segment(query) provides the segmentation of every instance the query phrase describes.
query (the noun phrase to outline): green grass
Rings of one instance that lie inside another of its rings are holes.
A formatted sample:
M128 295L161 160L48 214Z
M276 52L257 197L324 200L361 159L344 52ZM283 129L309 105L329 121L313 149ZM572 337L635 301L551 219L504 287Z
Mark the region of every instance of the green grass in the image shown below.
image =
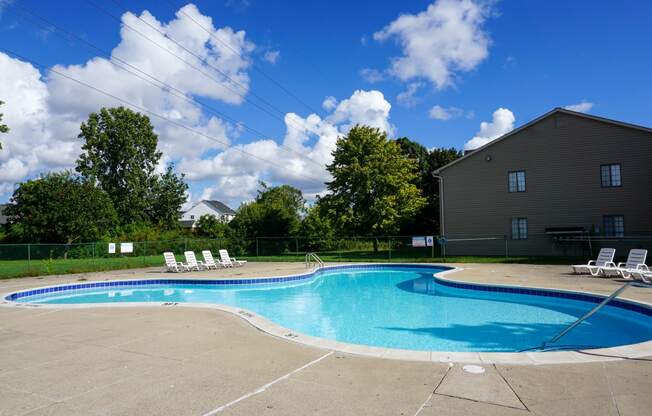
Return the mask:
M159 266L163 265L163 255L152 255L154 256L71 259L35 260L8 260L0 261L0 279L58 274L67 274ZM472 256L428 257L425 251L392 252L391 257L389 251L381 251L375 253L372 251L324 252L317 253L324 262L438 262L461 263L510 263L533 264L575 264L582 259L563 257L515 257L493 256ZM299 262L304 261L304 253L292 254L281 255L236 256L245 260L267 262Z
M154 255L156 256L136 257L122 257L85 259L64 259L42 260L8 260L0 261L0 279L58 274L65 274L124 269L157 266L164 264L162 255Z

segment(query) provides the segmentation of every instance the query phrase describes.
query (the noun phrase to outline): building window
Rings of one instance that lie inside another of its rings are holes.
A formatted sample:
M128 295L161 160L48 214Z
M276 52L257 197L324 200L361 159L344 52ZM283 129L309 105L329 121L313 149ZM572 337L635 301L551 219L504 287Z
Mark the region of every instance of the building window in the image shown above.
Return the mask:
M526 180L525 171L514 171L508 173L508 179L509 191L510 193L517 192L526 192Z
M512 239L517 240L522 240L527 239L528 230L527 229L528 227L527 222L527 218L512 218Z
M622 183L621 180L621 164L609 164L607 165L601 165L601 187L620 187Z
M190 219L193 220L195 219L195 216L194 215L190 215Z
M620 215L610 215L603 217L603 227L605 236L620 237L624 237L624 216Z

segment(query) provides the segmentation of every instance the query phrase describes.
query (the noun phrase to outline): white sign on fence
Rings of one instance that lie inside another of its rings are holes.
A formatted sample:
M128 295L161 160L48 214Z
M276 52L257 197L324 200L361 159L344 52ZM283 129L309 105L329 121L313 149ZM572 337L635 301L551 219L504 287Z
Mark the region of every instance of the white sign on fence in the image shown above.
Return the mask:
M426 246L431 247L433 246L434 240L434 236L426 236Z
M123 253L133 253L133 243L129 242L130 243L120 243L120 252Z
M116 243L108 243L108 253L111 254L115 254L116 252Z
M412 246L415 247L426 247L426 238L423 236L415 236L417 237L412 237Z

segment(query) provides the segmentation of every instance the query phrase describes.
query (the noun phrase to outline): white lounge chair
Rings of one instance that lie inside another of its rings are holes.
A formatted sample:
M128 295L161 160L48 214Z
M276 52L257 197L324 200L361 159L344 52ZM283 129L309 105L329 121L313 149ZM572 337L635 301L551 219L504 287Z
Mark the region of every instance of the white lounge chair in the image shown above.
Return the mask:
M238 260L229 256L228 251L225 249L220 249L219 252L221 260L221 263L225 265L225 267L242 266L248 261L244 260Z
M651 284L652 284L652 270L647 269L649 270L645 271L641 270L635 273L632 274L637 275L646 283Z
M184 254L186 262L185 264L188 268L188 270L193 269L200 271L202 266L204 266L203 263L197 261L195 254L193 251L185 251Z
M617 265L613 267L607 267L602 270L606 274L613 274L622 276L624 278L630 278L637 275L643 279L644 279L643 273L651 273L645 262L647 255L647 250L643 249L633 249L629 251L628 257L626 262L621 262Z
M214 268L217 269L221 267L228 267L225 265L220 261L216 263L214 259L210 250L204 250L202 251L203 261L203 265L208 269Z
M185 264L181 262L177 262L175 257L172 252L165 252L163 253L167 270L168 271L180 272L190 270Z
M602 273L602 270L607 267L616 267L616 265L613 261L615 254L615 249L611 248L602 248L596 260L590 260L587 264L583 265L572 265L573 273L579 274L580 273L587 272L594 276L597 276Z

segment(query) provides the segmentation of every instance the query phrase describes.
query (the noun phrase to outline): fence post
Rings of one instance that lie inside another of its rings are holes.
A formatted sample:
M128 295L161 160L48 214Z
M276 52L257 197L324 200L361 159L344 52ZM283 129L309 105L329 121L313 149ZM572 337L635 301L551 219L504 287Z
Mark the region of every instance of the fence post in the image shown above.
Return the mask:
M444 236L441 237L444 239L444 244L440 244L442 253L442 257L445 262L446 258L446 241Z
M391 262L391 237L388 237L388 253L389 259Z
M256 255L257 259L259 257L259 253L258 238L256 237Z
M295 237L295 249L297 257L299 255L298 242L298 238Z
M28 273L31 269L31 246L28 242L27 246L27 250L28 268Z
M507 235L504 235L505 247L505 258L509 257L508 256L508 240Z
M143 256L143 263L146 267L147 263L146 259L147 255L147 240L144 241Z

